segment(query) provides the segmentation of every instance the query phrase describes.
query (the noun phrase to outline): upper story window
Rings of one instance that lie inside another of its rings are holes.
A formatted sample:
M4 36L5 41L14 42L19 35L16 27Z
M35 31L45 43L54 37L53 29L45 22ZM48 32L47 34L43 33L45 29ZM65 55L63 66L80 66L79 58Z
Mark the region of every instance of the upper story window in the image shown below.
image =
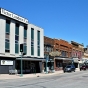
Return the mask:
M62 51L61 54L63 57L66 56L66 51Z
M70 52L70 57L72 57L72 52Z
M24 53L27 54L27 26L25 24L24 29Z
M44 47L45 52L49 52L53 51L52 48L53 47L45 46Z
M37 55L40 56L40 31L37 31Z
M19 41L19 24L16 23L15 30L15 41Z
M10 20L6 20L6 25L5 38L5 52L10 52Z
M27 26L24 26L24 38L27 38Z
M15 25L15 53L19 53L19 24L17 22Z
M40 31L37 31L37 36L38 34L37 40L40 40Z
M20 24L16 23L15 30L15 34L18 35L19 35L19 25Z
M6 20L6 33L8 33L9 35L10 31L10 20Z
M34 55L34 28L31 28L31 55Z
M35 29L31 28L31 40L34 40L34 30Z

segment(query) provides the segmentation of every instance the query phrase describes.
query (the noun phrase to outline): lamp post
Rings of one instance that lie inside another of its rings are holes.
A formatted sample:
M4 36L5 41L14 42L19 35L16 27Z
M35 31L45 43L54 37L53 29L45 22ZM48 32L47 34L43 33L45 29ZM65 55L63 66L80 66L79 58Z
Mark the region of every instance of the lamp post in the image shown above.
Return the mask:
M20 76L22 77L23 76L22 71L22 61L23 49L23 44L20 44L20 48L21 56L21 72Z
M21 54L21 76L20 74L21 78L23 76L22 71L22 51Z

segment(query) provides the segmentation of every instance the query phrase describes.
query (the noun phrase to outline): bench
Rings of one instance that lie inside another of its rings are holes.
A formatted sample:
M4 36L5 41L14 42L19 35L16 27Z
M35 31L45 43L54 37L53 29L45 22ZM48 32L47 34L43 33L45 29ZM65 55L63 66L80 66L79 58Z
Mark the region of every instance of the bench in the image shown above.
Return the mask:
M9 74L17 74L17 70L9 70Z

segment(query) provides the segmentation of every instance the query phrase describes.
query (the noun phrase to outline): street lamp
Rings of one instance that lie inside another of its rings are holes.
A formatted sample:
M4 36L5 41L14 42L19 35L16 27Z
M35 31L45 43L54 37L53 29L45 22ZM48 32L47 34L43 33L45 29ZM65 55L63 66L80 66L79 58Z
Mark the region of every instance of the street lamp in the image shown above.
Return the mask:
M23 76L22 71L22 61L23 49L23 44L20 44L20 48L21 56L21 76L20 74L21 78Z
M21 76L20 74L21 78L23 76L22 71L22 51L21 54Z

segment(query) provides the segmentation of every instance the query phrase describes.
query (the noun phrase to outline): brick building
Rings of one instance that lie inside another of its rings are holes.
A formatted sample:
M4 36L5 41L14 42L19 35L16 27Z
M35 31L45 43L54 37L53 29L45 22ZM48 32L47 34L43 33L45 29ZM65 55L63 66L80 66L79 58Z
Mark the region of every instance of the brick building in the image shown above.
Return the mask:
M84 53L83 58L83 62L87 62L88 64L88 45L85 49L84 47Z
M83 55L84 51L84 45L82 44L76 43L78 42L71 41L72 47L72 56L74 63L77 69L78 65L78 63L82 62Z
M71 57L72 53L72 45L68 42L64 40L60 39L54 39L54 51L62 52L61 53L61 55L57 57L55 57L54 65L55 69L56 70L60 70L65 66L68 64L71 64L72 62L71 58L72 56Z
M55 70L60 70L64 67L62 66L68 64L72 62L71 58L70 60L72 53L72 45L68 42L64 40L60 39L54 39L44 36L44 55L46 59L46 56L49 56L49 52L56 52L57 51L61 53L59 56L53 57L53 60L52 65L49 63L52 61L49 60L51 59L52 59L50 56L49 59L48 61L49 61L48 64L49 69L51 66L55 66L54 67Z
M49 53L52 52L53 52L53 47L54 43L53 39L48 37L44 36L44 57L46 60L47 56L49 57ZM54 61L51 61L50 58L48 58L48 64L47 62L48 69L47 70L49 71L53 68L54 70ZM46 63L43 63L44 69L44 71L46 71Z
M50 54L48 53L53 51L53 47L54 43L53 39L48 37L44 36L44 57L45 57Z

